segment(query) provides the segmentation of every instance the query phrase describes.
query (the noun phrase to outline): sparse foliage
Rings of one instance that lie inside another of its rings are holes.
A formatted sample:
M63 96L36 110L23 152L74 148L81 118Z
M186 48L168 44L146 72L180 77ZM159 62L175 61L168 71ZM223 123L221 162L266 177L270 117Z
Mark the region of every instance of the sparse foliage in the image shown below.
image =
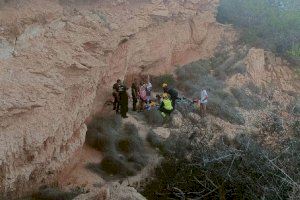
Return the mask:
M87 144L103 152L104 156L103 160L99 163L92 163L87 166L92 171L106 175L111 175L124 177L128 176L133 175L138 171L142 169L147 163L147 158L144 147L143 142L138 133L138 129L132 124L126 124L122 125L122 122L120 116L113 117L97 117L89 124L86 139Z
M230 139L225 136L220 137L213 145L209 145L207 140L198 141L190 140L184 137L173 137L167 140L164 146L166 158L164 162L157 168L155 175L157 177L144 188L143 195L150 199L166 199L170 198L177 199L259 199L263 198L268 199L285 199L297 192L294 188L299 187L300 178L298 165L300 164L300 145L299 141L292 141L283 148L275 153L261 146L253 139L246 134L239 134L234 139Z
M217 20L222 23L229 23L233 24L237 27L242 29L242 33L241 40L246 43L269 49L282 55L286 55L289 54L297 57L299 53L298 47L300 42L300 11L299 13L300 5L299 1L293 0L278 1L274 0L249 0L245 1L237 0L221 0L218 11Z

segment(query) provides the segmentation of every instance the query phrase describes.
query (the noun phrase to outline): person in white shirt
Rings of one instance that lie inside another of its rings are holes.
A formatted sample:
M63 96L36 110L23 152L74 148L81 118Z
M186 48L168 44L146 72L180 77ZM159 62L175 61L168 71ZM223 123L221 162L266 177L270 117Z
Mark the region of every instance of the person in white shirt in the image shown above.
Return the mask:
M206 114L206 106L208 102L208 95L206 90L204 89L202 89L200 97L200 107L202 116L205 116Z
M148 83L146 83L145 88L146 88L146 92L147 100L146 101L148 102L146 102L149 107L149 104L151 99L152 85L150 81L150 77L148 74Z

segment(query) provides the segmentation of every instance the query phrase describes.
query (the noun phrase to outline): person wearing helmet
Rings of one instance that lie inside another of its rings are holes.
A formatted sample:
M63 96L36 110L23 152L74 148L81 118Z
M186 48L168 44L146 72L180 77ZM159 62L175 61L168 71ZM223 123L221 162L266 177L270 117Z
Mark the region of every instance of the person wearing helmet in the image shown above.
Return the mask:
M163 117L166 117L166 115L170 115L173 110L172 101L170 99L168 94L166 93L165 93L162 95L163 99L160 105L159 111L160 111Z
M164 93L166 93L170 95L170 97L172 104L173 109L175 109L176 101L178 98L178 92L173 88L169 88L167 83L163 83L162 86Z

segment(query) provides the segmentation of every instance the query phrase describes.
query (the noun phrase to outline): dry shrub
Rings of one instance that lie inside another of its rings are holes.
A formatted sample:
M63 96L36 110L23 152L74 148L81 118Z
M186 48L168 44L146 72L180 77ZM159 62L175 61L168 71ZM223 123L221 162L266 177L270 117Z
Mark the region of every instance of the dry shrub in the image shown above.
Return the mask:
M209 103L207 107L208 112L222 119L234 124L238 124L243 125L245 122L244 118L235 107L237 103L237 101L230 93L222 91L218 90L220 91L215 91L215 93L210 95L209 99Z
M230 139L225 136L221 136L213 145L209 145L206 140L196 141L186 139L184 136L171 136L164 145L166 158L159 167L156 168L155 177L143 190L143 195L149 199L167 199L171 198L178 199L274 199L287 199L292 192L294 187L300 184L300 171L299 167L300 161L300 142L297 140L293 140L281 149L276 151L267 149L259 144L255 139L249 137L248 134L238 134L234 139Z
M105 158L98 164L90 164L86 167L95 172L100 173L103 175L114 175L117 177L124 177L136 174L140 170L147 164L147 156L144 148L144 144L138 133L138 130L135 125L129 123L122 125L120 116L116 116L112 117L95 117L93 121L89 124L87 133L86 138L86 143L91 146L103 152Z
M131 176L135 174L135 170L130 166L127 165L124 158L120 156L121 157L119 157L112 155L109 155L105 156L99 166L101 170L105 171L107 174L112 175L116 175Z
M294 133L295 137L296 137L300 138L300 121L298 120L297 120L293 122L292 126Z
M159 76L151 77L151 80L154 92L155 91L162 91L162 85L163 83L167 83L170 87L174 87L175 85L175 80L173 75L171 74L167 74Z
M266 118L266 119L261 120L261 122L260 127L262 132L268 134L280 134L284 132L285 131L284 126L283 118L278 115L279 114L273 113L269 113Z
M194 98L199 98L202 89L206 89L209 95L209 99L207 107L207 111L211 114L215 116L230 122L234 124L244 124L245 122L243 117L235 107L238 106L238 103L234 96L231 93L224 91L224 82L220 76L227 76L227 74L220 75L220 72L225 73L225 69L227 69L241 57L238 53L236 57L229 58L225 55L205 61L201 60L182 67L176 71L178 82L177 86L179 90L183 91L186 96ZM181 106L181 101L177 107L180 112L184 113L184 109L195 110L192 106L185 103ZM212 75L211 70L215 70ZM223 58L219 60L218 58Z
M39 191L32 195L33 196L23 198L22 200L71 200L81 194L85 193L87 192L83 189L79 187L74 188L69 191L63 191L61 188L57 187L42 186L39 190Z
M146 139L152 147L158 148L160 149L162 148L163 140L156 134L151 130L150 130L147 135Z
M295 116L300 116L300 98L296 98L298 99L296 100L294 105L292 111Z
M260 109L264 107L265 105L265 104L258 96L250 95L245 92L245 90L238 88L232 88L231 91L232 93L239 103L239 107L241 107L247 110Z
M153 110L147 111L144 112L145 118L148 124L152 125L153 126L160 126L164 124L164 119L161 114L160 111L152 109Z

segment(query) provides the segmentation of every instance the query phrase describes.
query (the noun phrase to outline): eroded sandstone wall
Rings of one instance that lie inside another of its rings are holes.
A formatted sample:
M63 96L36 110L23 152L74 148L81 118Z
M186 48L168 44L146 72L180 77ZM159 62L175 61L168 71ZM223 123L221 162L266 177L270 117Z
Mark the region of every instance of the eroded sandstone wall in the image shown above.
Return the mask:
M132 74L161 74L172 71L173 66L185 64L191 61L212 56L219 43L224 37L230 39L234 38L232 30L216 23L215 14L218 1L201 0L147 1L89 1L85 3L77 1L67 1L28 0L18 4L17 1L0 9L0 166L0 193L4 196L13 191L22 192L34 183L46 182L52 179L58 170L75 155L84 143L86 128L85 121L92 112L100 108L110 95L110 87L116 79Z

